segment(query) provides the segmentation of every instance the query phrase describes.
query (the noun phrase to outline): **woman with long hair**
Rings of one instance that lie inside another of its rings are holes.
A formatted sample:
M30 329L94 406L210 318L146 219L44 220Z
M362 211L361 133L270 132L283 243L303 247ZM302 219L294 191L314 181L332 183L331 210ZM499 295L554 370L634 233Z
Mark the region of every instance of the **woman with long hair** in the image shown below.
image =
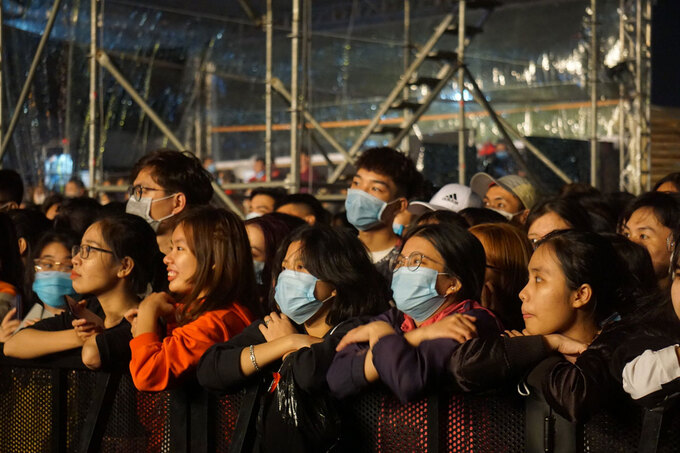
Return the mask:
M306 401L313 401L317 409L333 405L327 399L326 372L335 353L335 347L346 332L363 321L361 317L375 315L386 308L389 295L387 284L372 264L364 247L355 235L347 231L326 226L306 226L292 232L281 245L275 263L276 287L274 297L278 309L252 325L231 340L210 348L201 360L198 371L199 382L211 390L221 392L235 392L247 386L250 403L242 408L242 414L261 413L256 422L249 426L245 450L260 451L326 451L337 439L337 433L328 421L334 418L330 412L321 409L324 419L303 411L304 402L291 396L291 388ZM277 401L290 401L297 400L299 419L313 417L315 427L303 426L288 417L286 409Z
M253 321L250 308L256 303L255 280L249 243L243 222L234 214L223 209L199 207L181 214L172 233L171 249L164 259L167 269L168 288L170 293L154 293L146 297L137 308L126 315L133 325L133 338L130 342L132 356L130 370L135 386L142 391L162 391L194 370L202 354L213 344L226 341L239 333ZM167 335L161 336L159 318L165 318Z

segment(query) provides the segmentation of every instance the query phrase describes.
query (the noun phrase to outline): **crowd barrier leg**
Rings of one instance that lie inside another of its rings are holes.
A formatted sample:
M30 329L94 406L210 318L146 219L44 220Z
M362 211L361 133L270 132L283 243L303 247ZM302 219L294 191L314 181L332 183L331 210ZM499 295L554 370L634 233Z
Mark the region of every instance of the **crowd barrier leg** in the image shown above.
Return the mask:
M80 437L80 452L93 453L98 452L102 441L107 423L113 406L113 402L120 382L121 373L108 373L102 372L97 374L95 389L90 409L85 420L85 424Z
M662 407L644 411L644 415L640 441L638 451L640 453L656 453L658 448L662 425L663 421L664 409Z
M54 453L66 453L66 441L65 437L67 417L65 416L67 404L66 395L66 378L63 370L59 368L51 368L50 372L51 378L52 414L52 422L51 451Z
M189 434L188 430L189 422L189 405L188 396L182 387L170 390L170 425L172 428L170 432L170 444L174 453L189 453Z
M214 405L214 398L210 398L208 392L206 391L195 382L185 387L189 403L190 419L189 423L190 439L190 453L210 453L215 451L214 444L215 436L220 434L215 432L214 425L214 418L210 415L215 413Z

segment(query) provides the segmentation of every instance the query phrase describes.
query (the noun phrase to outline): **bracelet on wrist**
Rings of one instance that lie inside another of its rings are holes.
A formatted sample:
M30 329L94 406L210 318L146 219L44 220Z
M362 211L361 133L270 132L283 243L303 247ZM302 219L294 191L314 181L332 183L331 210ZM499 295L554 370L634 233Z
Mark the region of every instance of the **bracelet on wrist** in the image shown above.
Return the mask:
M254 345L250 345L249 348L249 353L251 362L256 371L261 371L261 368L258 366L254 352Z

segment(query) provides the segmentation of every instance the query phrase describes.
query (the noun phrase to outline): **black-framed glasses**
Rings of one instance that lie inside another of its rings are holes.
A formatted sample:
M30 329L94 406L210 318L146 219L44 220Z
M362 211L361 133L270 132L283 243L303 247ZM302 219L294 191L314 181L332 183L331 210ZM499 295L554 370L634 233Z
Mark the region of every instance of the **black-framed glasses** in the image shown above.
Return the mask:
M79 255L83 259L87 259L89 256L92 250L99 251L99 252L108 253L113 255L112 251L88 245L74 245L72 248L72 256L75 257Z
M72 270L73 266L71 261L64 262L54 261L55 260L45 258L43 259L38 258L33 260L34 264L34 268L36 272L51 271L58 271L67 272Z
M133 186L129 186L127 192L129 196L134 198L136 201L140 201L143 196L146 192L160 191L165 192L165 189L147 187L140 185Z
M444 264L427 256L420 252L412 252L408 257L404 257L404 256L400 254L392 258L390 262L390 266L393 272L402 267L406 267L409 271L414 272L420 267L424 258L435 263L445 266Z

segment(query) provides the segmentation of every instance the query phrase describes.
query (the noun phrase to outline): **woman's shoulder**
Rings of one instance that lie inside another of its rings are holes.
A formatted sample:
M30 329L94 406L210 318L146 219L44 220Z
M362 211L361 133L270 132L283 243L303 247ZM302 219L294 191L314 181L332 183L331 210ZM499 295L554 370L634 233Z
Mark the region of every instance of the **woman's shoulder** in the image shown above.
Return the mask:
M8 294L12 296L16 296L18 293L18 291L16 287L8 282L0 281L0 293L3 293Z
M256 319L248 309L243 305L237 302L233 302L230 306L208 311L202 314L195 320L190 323L205 324L212 324L216 323L230 325L236 324L246 326L250 325Z

